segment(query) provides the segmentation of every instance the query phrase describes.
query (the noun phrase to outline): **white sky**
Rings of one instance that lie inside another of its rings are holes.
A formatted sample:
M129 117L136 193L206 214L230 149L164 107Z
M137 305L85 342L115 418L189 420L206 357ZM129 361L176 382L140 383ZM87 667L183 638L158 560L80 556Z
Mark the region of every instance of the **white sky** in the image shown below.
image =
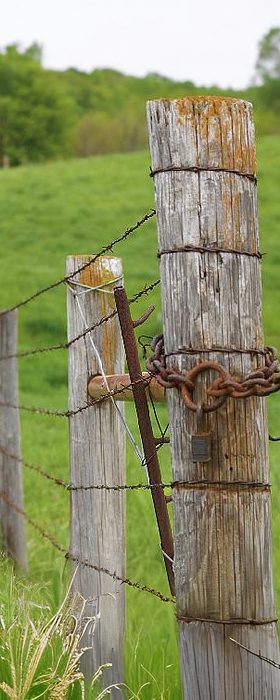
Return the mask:
M61 69L71 66L88 71L98 67L111 67L133 75L142 76L149 72L157 72L177 80L191 80L197 84L239 88L247 86L253 77L259 39L273 26L280 26L280 0L222 0L136 0L55 0L0 0L0 47L16 42L21 43L24 48L35 40L43 44L44 52L43 62L46 67Z

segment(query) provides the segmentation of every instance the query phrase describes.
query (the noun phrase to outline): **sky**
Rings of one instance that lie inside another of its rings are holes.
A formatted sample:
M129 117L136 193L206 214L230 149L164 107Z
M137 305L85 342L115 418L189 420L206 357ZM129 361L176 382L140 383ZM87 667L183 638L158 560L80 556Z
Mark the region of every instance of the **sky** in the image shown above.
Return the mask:
M132 75L143 76L150 72L156 72L177 80L191 80L197 85L242 88L250 84L254 78L254 70L260 38L273 26L280 26L280 0L235 0L231 2L224 0L132 0L0 0L0 48L17 41L24 48L36 41L43 45L43 62L46 67L64 70L71 66L88 72L96 68L110 67Z

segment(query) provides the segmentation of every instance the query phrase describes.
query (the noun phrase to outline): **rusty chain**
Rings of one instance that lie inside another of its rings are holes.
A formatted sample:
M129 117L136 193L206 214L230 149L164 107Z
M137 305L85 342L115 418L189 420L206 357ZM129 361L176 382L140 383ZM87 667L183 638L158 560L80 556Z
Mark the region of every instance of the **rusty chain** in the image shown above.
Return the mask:
M232 376L226 368L218 362L205 360L197 364L188 371L183 373L177 367L167 368L166 363L166 358L164 350L164 340L163 335L159 334L152 339L151 346L153 353L147 360L146 365L149 373L166 389L175 388L179 390L186 405L190 410L196 412L200 407L206 413L215 412L229 397L236 398L245 398L253 396L263 397L280 390L280 379L279 368L276 350L268 345L264 349L265 363L263 367L246 374L243 378ZM205 404L201 407L192 399L197 378L203 371L213 370L219 374L207 390L207 395L214 398L211 404Z

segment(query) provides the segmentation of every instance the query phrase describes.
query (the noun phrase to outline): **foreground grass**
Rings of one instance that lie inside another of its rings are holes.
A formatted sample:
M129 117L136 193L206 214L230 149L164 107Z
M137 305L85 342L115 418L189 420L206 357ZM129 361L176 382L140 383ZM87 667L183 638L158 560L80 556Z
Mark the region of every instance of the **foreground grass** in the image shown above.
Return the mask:
M8 306L64 274L66 255L74 253L94 253L142 216L154 203L152 182L148 176L149 158L147 152L23 168L0 173L0 234L3 247L1 307ZM179 680L176 631L172 606L163 603L149 595L127 589L127 684L135 690L147 683L139 695L140 700L175 700L179 695ZM258 150L261 247L267 254L263 260L265 342L280 347L280 295L279 274L280 250L278 229L280 220L279 186L280 182L280 139L267 137L260 141ZM128 575L168 593L149 494L134 492L127 495L127 561ZM20 360L21 403L59 408L67 408L67 359L64 350ZM22 414L22 448L25 459L43 464L56 475L68 480L68 429L67 420ZM66 337L65 287L61 287L20 310L20 349L64 341ZM49 530L53 531L64 546L68 543L68 503L66 493L32 473L25 472L25 498L27 511ZM122 256L127 290L130 295L159 276L155 224L154 219L133 235L126 244L115 249L114 254ZM28 527L30 574L34 581L49 581L53 603L58 606L67 574L60 556L44 542ZM279 499L280 487L277 465L279 446L273 444L271 457L273 492L274 563L277 606L280 607ZM150 302L156 303L156 311L140 331L152 335L161 329L159 289L155 289ZM279 396L274 396L268 401L271 432L280 433ZM127 479L132 483L142 479L142 471L128 446ZM164 478L170 478L169 452L167 446L160 452ZM128 411L128 419L136 434L136 424L132 407ZM135 308L135 315L139 315L147 304L146 299ZM165 407L160 409L161 421L166 423Z
M69 588L58 609L52 615L52 602L48 606L48 589L39 590L38 586L30 585L16 577L12 568L4 558L1 561L0 622L0 700L26 700L40 698L48 698L48 700L83 700L85 696L85 686L84 679L79 667L83 651L81 640L87 624L83 621L84 599L77 594L72 595ZM93 700L101 700L108 693L97 688L104 669L100 667L87 690L87 697Z

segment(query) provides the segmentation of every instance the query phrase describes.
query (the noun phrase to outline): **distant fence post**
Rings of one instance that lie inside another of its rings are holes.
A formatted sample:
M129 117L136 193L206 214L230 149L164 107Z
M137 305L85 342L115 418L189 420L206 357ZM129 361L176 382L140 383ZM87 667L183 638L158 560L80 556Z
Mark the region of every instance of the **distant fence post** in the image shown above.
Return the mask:
M255 396L245 399L228 399L226 404L213 413L204 414L204 430L212 434L211 460L207 463L194 461L190 436L200 432L196 414L186 408L177 390L167 390L169 407L174 481L191 482L174 489L173 502L174 512L175 579L180 640L182 679L185 700L273 700L279 697L279 670L257 658L258 653L279 663L279 654L272 578L269 476L267 446L268 442L265 399ZM263 354L251 350L263 350L260 271L255 172L255 147L251 105L241 100L210 97L177 99L148 102L148 119L153 174L155 183L162 289L165 351L169 367L176 365L184 371L205 360L220 362L235 376L240 377L265 364ZM217 374L208 370L199 376L194 394L196 404L213 401L206 394L206 389ZM257 654L253 656L232 643L232 637Z
M9 500L22 510L23 502L22 467L18 459L20 455L20 428L18 404L18 385L17 362L16 357L0 362L0 490L6 498L0 498L1 537L4 551L23 569L27 569L27 554L25 536L25 525L23 516L13 507L9 505ZM17 352L17 312L13 311L0 316L0 356L13 355ZM2 404L9 404L9 406L1 405Z
M101 664L112 663L112 668L104 671L104 684L123 682L123 647L125 612L125 593L124 586L103 573L96 572L88 567L79 565L73 586L87 601L85 612L87 617L96 616L95 629L90 623L81 645L93 647L83 655L81 666L86 678L90 680ZM70 440L71 484L85 486L94 484L121 485L125 483L125 439L123 426L112 401L108 399L70 418ZM125 578L125 491L75 490L71 493L71 536L70 551L73 556L111 570ZM69 282L67 294L68 308L68 340L72 339L99 320L111 313L115 306L113 287L121 282L122 270L121 259L105 256L99 258L82 272L77 274L74 279ZM69 346L69 411L90 403L87 384L93 374L102 374L96 352L100 355L104 372L108 374L122 373L124 369L124 354L117 316ZM90 259L86 256L69 256L67 260L67 274L74 272ZM112 692L112 697L121 698L119 690Z

